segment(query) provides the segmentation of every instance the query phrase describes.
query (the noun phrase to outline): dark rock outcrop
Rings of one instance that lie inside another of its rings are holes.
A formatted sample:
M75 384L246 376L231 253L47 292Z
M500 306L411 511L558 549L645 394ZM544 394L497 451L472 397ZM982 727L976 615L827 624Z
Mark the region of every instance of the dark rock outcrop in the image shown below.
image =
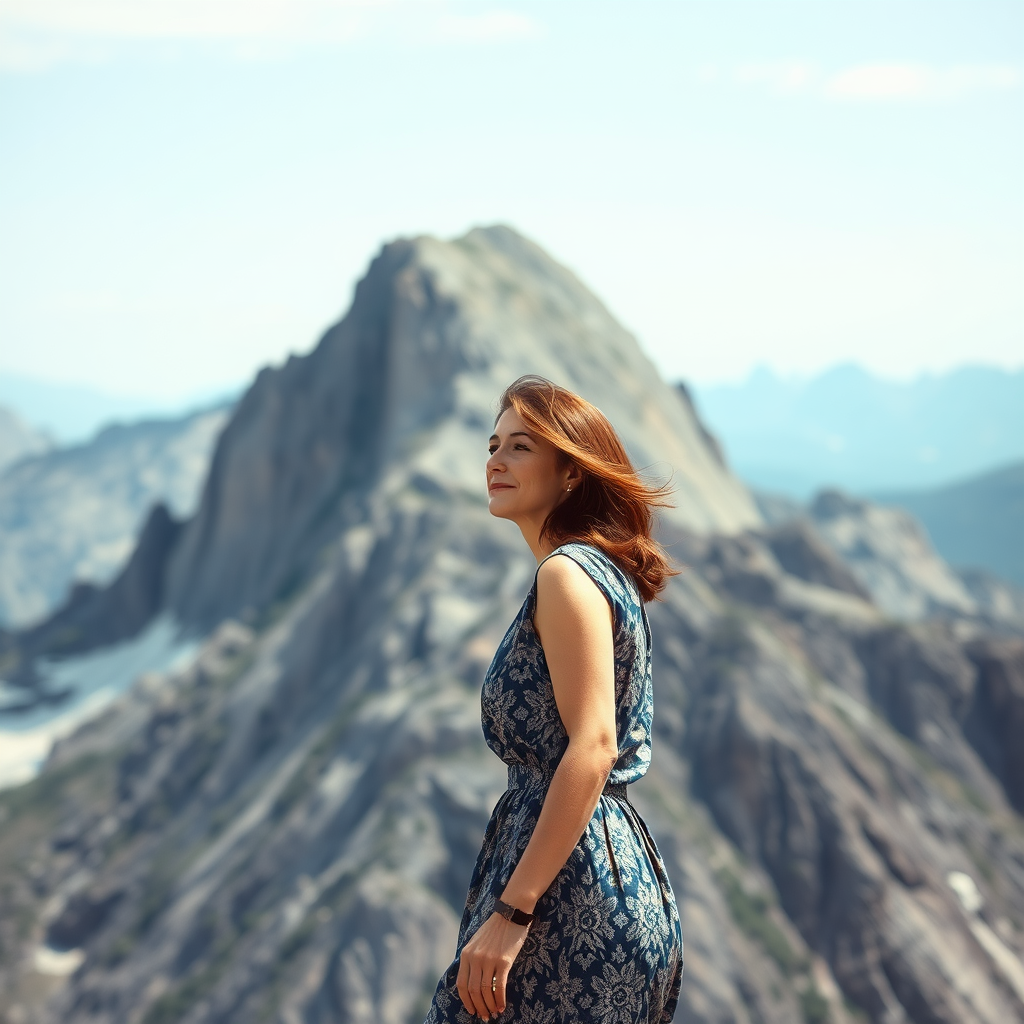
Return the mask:
M1003 639L986 639L969 643L964 652L976 671L976 678L963 720L965 734L991 772L1002 784L1010 801L1019 813L1024 814L1024 695L1024 641Z
M25 690L26 708L48 695L38 689L40 682L35 665L38 657L65 658L114 644L136 636L163 607L166 568L182 530L182 523L174 519L164 505L158 504L151 510L128 564L111 584L103 588L82 581L73 587L65 604L40 625L19 632L0 635L0 653L5 680Z
M165 504L176 519L193 514L216 437L230 413L222 406L174 418L113 425L85 443L43 451L22 459L0 475L0 623L11 629L24 629L44 621L58 610L74 582L85 580L98 587L108 586L125 567L153 504Z
M780 565L787 573L804 580L869 600L869 594L835 552L823 542L820 536L807 521L799 519L773 528L764 534L768 544Z
M695 419L699 426L703 440L718 461L723 467L727 465L724 452L719 441L707 428L704 422L699 415L690 389L684 382L680 381L675 385L677 390L691 416Z

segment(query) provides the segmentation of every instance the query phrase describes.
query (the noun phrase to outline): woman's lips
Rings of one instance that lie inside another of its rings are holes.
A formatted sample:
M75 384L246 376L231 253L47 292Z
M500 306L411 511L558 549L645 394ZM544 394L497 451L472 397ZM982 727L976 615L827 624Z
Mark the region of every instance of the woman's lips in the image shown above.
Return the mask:
M504 489L512 489L512 485L507 484L503 483L493 483L488 487L489 491L494 491Z

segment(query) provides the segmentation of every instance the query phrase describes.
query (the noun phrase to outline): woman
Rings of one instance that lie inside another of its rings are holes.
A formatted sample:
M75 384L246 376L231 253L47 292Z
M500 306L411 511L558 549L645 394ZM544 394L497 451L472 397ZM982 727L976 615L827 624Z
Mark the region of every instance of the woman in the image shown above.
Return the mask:
M508 788L493 811L470 885L455 960L438 984L425 1024L472 1021L473 1017L526 1022L671 1022L682 974L682 943L677 908L661 857L641 818L626 798L626 786L646 774L651 754L652 701L649 629L643 603L656 597L672 571L650 534L653 505L666 505L664 488L649 488L640 481L611 425L593 405L541 377L519 378L503 393L486 466L490 513L516 522L539 564L533 586L486 673L482 694L482 720L486 742L508 766Z

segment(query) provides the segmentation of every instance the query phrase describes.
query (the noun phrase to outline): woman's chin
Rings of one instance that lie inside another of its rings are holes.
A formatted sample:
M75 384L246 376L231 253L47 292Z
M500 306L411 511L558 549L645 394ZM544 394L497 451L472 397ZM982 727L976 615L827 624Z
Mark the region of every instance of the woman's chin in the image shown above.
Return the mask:
M511 514L513 510L510 503L503 501L500 495L490 495L488 502L488 509L491 515L500 518L511 518Z

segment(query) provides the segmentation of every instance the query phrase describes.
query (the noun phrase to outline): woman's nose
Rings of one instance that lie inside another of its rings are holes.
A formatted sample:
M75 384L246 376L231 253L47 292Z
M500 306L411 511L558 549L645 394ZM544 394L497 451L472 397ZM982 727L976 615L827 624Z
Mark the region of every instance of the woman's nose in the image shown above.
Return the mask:
M485 464L487 472L499 471L503 466L503 461L500 454L500 449L490 455Z

